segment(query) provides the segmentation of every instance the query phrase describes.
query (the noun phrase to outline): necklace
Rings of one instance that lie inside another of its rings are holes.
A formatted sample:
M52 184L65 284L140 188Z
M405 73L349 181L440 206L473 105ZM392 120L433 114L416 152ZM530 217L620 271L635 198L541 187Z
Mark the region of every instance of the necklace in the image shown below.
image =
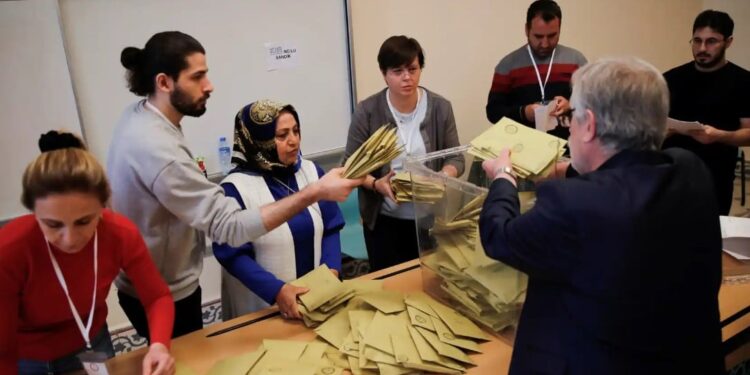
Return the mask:
M274 176L271 177L276 181L276 182L280 184L288 190L287 197L298 192L290 187L289 184L284 182L278 178ZM313 208L313 210L317 212L320 216L322 219L322 214L316 203L313 203L313 204L305 208L308 209Z
M278 178L274 176L272 176L273 179L284 187L288 190L288 192L287 196L298 192L299 191L296 191L289 186L289 184L285 183L281 180Z

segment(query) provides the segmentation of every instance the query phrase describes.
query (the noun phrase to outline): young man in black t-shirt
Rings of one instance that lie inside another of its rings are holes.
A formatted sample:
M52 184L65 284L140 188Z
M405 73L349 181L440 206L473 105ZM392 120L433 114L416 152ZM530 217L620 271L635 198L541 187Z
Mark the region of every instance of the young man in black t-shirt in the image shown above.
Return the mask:
M704 125L703 130L694 130L684 134L669 134L662 147L680 147L693 151L704 161L711 171L721 214L728 215L732 200L734 174L739 146L750 146L750 72L726 60L726 51L732 44L734 23L727 13L711 10L706 10L698 15L693 26L693 36L690 42L695 60L672 69L664 74L669 87L671 100L670 118L687 121L697 121Z

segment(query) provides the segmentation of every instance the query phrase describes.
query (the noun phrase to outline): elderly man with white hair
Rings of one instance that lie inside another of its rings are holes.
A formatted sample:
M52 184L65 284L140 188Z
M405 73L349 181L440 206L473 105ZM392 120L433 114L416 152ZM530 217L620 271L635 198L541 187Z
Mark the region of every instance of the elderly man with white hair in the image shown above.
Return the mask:
M564 123L570 127L571 162L563 179L554 179L538 185L536 206L521 216L509 150L482 165L493 181L480 218L481 241L488 255L529 274L529 286L514 345L510 374L723 374L723 361L720 351L721 336L717 298L721 280L721 239L717 206L709 171L693 153L678 149L659 151L664 136L669 103L668 88L660 73L651 64L632 58L599 60L583 67L573 74L571 108Z

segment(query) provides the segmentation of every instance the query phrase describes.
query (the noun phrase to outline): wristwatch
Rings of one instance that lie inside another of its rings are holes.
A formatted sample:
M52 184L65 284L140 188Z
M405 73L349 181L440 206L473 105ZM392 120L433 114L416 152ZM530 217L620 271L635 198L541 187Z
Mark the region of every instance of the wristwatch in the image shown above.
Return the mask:
M497 178L499 174L504 173L510 176L515 179L515 175L512 167L506 165L495 170L495 177Z

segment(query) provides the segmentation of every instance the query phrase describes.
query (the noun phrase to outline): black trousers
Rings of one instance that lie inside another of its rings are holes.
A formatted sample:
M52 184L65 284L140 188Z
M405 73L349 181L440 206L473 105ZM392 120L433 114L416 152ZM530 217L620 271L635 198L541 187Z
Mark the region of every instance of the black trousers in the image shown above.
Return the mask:
M734 168L729 170L712 170L713 177L720 215L729 215L732 206L735 174Z
M363 230L367 249L371 272L375 271L418 258L419 254L418 233L414 220L400 219L383 215L379 215L377 219L373 230L368 229L367 226L363 226ZM420 230L420 235L426 238L427 231Z
M202 294L200 286L194 292L185 298L175 301L175 317L172 338L175 338L203 328L202 311ZM149 330L147 318L144 308L139 299L118 291L118 295L119 303L128 318L139 335L145 338L150 342Z

